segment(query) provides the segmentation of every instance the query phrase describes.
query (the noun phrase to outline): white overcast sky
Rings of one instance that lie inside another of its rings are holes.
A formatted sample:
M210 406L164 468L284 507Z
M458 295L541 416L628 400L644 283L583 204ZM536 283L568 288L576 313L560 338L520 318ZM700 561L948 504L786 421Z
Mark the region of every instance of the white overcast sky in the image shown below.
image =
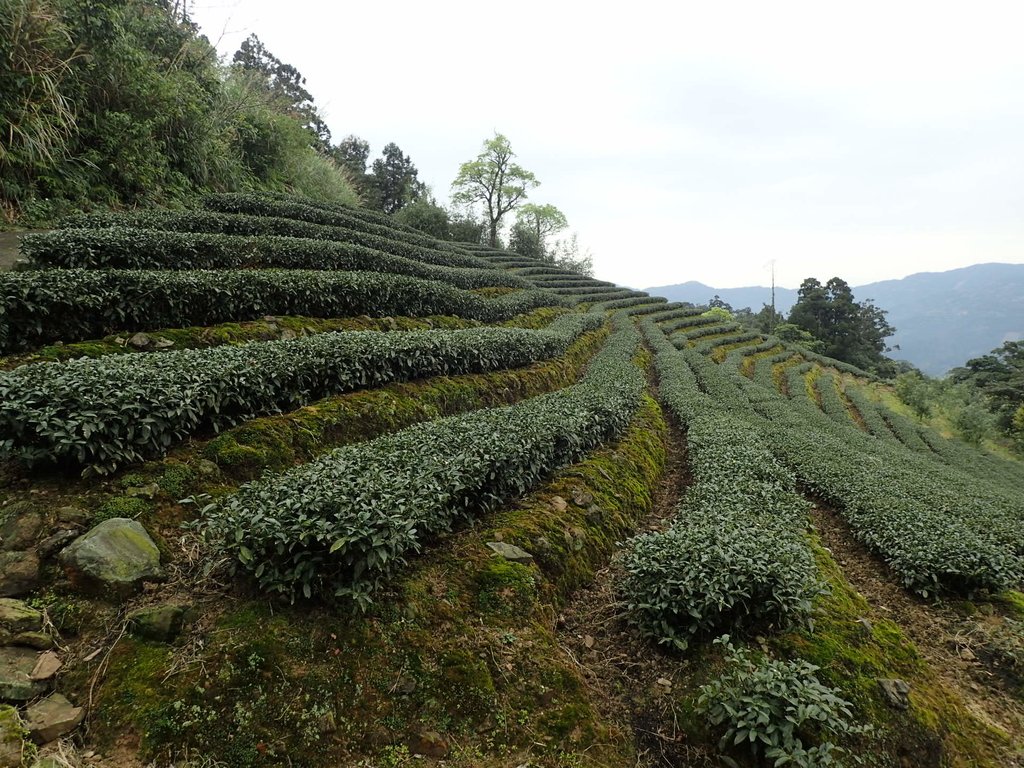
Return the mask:
M256 33L272 53L301 70L336 139L353 133L369 141L374 157L389 140L399 144L443 203L460 163L473 158L496 129L508 137L519 161L541 181L530 200L559 206L594 258L597 277L637 287L699 280L718 288L767 283L772 259L779 284L795 288L806 276L843 277L852 285L992 261L1024 263L1024 3L1020 2L711 2L630 2L610 4L528 0L510 3L393 0L338 4L303 0L195 0L192 17L223 54L230 55L248 34Z

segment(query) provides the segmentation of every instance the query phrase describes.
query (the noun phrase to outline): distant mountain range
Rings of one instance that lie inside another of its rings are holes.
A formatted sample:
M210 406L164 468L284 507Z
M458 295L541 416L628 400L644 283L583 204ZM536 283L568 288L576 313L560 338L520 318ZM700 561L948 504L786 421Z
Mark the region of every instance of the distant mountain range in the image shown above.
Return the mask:
M917 273L902 279L884 281L853 287L855 300L874 299L876 305L888 312L887 319L898 331L887 342L894 348L890 355L896 359L907 360L929 375L939 375L1001 345L1004 341L1024 338L1024 264L987 263L943 272ZM735 308L749 307L756 312L766 303L770 303L771 289L767 287L719 289L692 280L683 284L646 288L647 292L676 301L706 303L716 294ZM787 314L798 298L796 289L776 288L776 309Z

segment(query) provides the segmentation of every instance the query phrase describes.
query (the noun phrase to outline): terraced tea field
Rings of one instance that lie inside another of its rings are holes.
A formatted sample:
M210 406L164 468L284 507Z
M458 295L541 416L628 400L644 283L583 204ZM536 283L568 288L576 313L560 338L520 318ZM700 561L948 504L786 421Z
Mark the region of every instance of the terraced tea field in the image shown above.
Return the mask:
M703 312L497 249L438 241L368 211L284 196L211 195L196 211L79 216L22 241L31 269L0 274L0 598L0 729L20 718L29 730L9 740L32 766L34 745L71 766L532 766L837 765L1020 766L1024 730L1024 467L980 453L883 407L871 375Z

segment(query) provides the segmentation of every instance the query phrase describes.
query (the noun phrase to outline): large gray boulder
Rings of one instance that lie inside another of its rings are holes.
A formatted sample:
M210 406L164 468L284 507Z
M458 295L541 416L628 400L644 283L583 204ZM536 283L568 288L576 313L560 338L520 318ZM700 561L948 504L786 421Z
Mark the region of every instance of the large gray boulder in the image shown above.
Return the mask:
M141 524L134 520L123 518L113 518L104 521L74 541L60 553L59 559L72 582L78 586L98 588L120 595L129 594L139 589L143 582L161 580L164 576L158 548Z
M84 709L73 705L66 697L58 693L53 694L29 706L26 712L26 724L30 737L38 744L46 744L71 732L81 723L84 717Z

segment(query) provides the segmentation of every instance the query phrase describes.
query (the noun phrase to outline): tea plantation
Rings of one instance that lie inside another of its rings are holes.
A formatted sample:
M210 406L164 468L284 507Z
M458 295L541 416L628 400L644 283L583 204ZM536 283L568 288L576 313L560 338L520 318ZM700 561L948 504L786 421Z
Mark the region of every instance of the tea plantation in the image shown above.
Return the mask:
M0 276L0 500L0 766L645 766L1010 766L1024 762L1024 466L948 439L893 406L889 387L871 375L706 312L485 246L439 241L368 210L284 195L211 194L191 211L78 215L23 241L24 265Z

